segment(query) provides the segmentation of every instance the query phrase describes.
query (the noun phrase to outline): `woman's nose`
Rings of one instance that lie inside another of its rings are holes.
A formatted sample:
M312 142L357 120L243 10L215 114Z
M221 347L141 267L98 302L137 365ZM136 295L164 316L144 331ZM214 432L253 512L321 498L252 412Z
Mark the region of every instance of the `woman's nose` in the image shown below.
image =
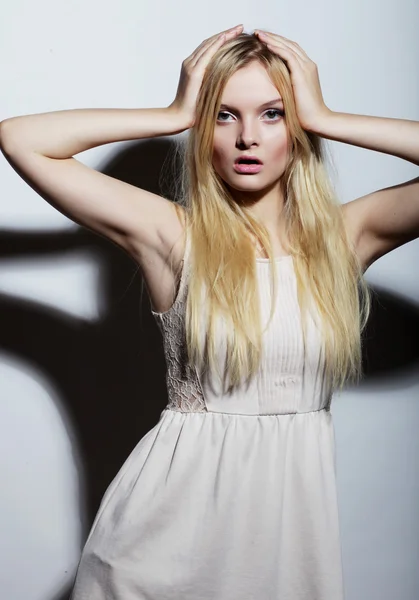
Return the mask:
M257 125L253 122L247 121L243 121L240 126L238 136L238 140L239 144L247 146L251 146L253 144L257 141Z

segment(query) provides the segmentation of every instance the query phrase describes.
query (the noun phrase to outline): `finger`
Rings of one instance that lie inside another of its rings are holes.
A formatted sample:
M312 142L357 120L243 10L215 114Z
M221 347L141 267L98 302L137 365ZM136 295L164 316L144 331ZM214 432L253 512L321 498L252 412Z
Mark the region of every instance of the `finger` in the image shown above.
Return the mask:
M241 31L243 29L243 25L241 24L240 24L233 27L223 31L218 34L212 37L218 37L218 35L225 34L239 30Z
M231 32L239 29L242 30L243 28L243 24L238 24L240 25L237 25L221 32L220 33L220 34L225 33ZM217 35L213 37L217 37Z
M215 51L220 47L221 47L226 40L226 34L220 34L220 35L203 47L200 51L195 57L193 62L191 64L194 68L202 58L211 48Z
M266 45L271 51L277 54L286 62L291 66L298 67L303 68L307 61L305 61L291 48L285 44L278 42L270 42Z
M242 31L243 27L243 25L239 25L237 26L236 26L221 32L220 33L213 36L212 36L205 41L209 42L205 45L206 48L210 44L224 36L226 40L233 37Z
M285 43L279 42L277 41L267 42L268 48L275 52L281 57L283 57L292 62L293 60L297 64L301 66L308 63L308 60L306 59L293 48Z
M281 36L267 32L262 32L261 37L264 41L275 44L275 43L282 44L293 50L302 60L309 60L308 56L305 53L296 43L282 36Z
M200 62L203 56L205 56L208 52L208 60L223 44L227 39L232 39L242 31L239 29L235 29L220 34L202 48L200 52L196 55L195 60L191 64L195 67L199 61Z
M296 43L284 37L277 34L273 34L269 32L261 31L258 34L260 38L268 43L276 43L281 44L281 43L294 51L302 61L309 61L310 59L301 47Z
M237 32L235 31L242 31L243 25L239 25L221 32L210 37L203 41L196 49L188 58L187 61L191 61L196 62L201 55L203 51L205 52L208 47L217 40L223 35L226 35L226 38L231 37Z

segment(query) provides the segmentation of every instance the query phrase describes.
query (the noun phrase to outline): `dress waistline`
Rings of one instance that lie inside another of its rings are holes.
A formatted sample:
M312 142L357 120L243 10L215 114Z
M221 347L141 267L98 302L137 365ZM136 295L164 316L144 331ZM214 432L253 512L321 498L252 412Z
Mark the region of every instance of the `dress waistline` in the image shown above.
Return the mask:
M172 407L163 409L163 413L169 411L174 413L191 414L202 414L223 415L245 417L273 417L295 415L302 415L319 413L323 411L330 412L330 407L326 406L318 409L307 411L282 412L280 413L237 413L233 412L211 411L207 410L201 411L188 411L173 409Z

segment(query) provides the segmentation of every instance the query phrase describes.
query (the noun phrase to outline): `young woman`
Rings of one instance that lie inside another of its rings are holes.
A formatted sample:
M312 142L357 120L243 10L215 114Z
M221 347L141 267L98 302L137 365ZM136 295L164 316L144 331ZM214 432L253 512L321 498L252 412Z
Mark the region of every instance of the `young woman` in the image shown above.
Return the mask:
M244 34L241 26L205 40L184 62L174 103L164 109L74 110L10 118L1 123L1 147L10 164L41 196L73 220L105 236L126 250L140 264L164 341L169 402L156 425L138 443L105 494L81 556L72 596L73 600L215 600L339 600L344 598L336 489L334 431L330 409L333 391L361 375L361 333L368 317L370 295L362 274L378 257L419 236L419 178L364 196L342 206L335 198L325 170L322 137L388 153L419 164L419 122L334 113L323 102L317 67L297 44L272 32ZM173 202L91 170L74 158L77 153L105 143L179 133L190 128L185 155L180 201Z

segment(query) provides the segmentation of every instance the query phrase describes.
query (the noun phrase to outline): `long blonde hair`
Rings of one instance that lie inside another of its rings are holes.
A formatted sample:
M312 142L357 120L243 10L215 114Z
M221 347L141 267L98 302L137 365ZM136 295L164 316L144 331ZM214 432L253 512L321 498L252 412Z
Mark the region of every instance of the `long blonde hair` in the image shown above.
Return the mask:
M288 163L281 179L285 202L283 213L289 252L293 258L302 321L304 349L306 344L306 317L311 297L318 309L325 362L325 373L334 389L343 387L347 380L359 380L362 375L361 333L367 322L371 307L370 290L363 276L362 267L346 234L340 203L337 199L325 166L325 148L321 137L302 128L296 113L289 71L285 63L260 42L255 36L243 33L220 48L206 69L198 99L195 124L185 141L181 139L176 149L180 158L181 174L175 181L175 208L186 216L186 226L192 251L189 262L189 279L185 322L188 357L202 375L215 369L219 373L216 357L217 341L217 321L224 319L226 335L226 359L223 376L231 389L254 376L260 364L262 348L262 333L256 269L256 249L250 235L255 236L270 260L272 302L269 323L273 317L278 285L273 252L268 231L244 206L237 203L212 165L213 134L223 90L230 76L256 59L263 66L283 99L287 127L292 149ZM207 318L203 344L202 318L204 301Z

